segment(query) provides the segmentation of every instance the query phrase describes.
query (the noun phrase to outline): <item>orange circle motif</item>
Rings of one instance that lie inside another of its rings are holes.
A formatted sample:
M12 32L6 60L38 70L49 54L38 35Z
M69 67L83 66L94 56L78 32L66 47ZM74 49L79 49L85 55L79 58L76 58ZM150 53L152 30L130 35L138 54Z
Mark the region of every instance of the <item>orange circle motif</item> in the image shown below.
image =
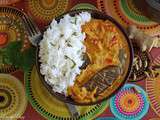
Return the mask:
M8 37L6 33L0 33L0 47L6 44L8 40Z
M134 94L136 93L127 93L126 95L125 93L125 97L124 95L120 100L120 106L124 106L122 107L126 109L123 110L126 112L132 112L134 110L138 109L139 105L139 99L137 95Z

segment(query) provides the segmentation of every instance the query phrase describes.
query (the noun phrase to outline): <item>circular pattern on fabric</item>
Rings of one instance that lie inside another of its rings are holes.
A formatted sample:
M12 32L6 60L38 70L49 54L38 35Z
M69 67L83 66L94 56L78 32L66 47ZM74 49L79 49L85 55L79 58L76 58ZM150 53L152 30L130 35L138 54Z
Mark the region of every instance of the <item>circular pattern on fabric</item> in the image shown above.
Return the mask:
M154 23L150 21L147 17L143 16L143 15L139 9L138 11L138 7L137 9L133 0L120 0L119 3L115 4L115 9L119 10L120 8L123 13L121 14L124 14L130 19L136 22L139 22L146 25L147 24L154 24ZM115 0L114 2L116 3Z
M113 114L118 118L124 120L131 120L129 119L135 120L139 120L148 112L149 106L149 101L147 100L147 96L144 90L140 87L136 85L132 84L126 84L116 95L111 98L110 103L110 108Z
M10 75L6 74L0 74L0 118L20 118L20 117L24 112L26 108L27 104L26 96L25 95L25 91L23 86L21 82L16 78Z
M148 94L149 99L151 104L151 106L157 115L160 117L160 86L159 88L160 82L160 75L158 76L157 77L153 79L154 78L148 78L146 81L146 90Z
M92 9L96 10L97 9L94 5L87 3L79 3L81 4L76 4L72 9L72 10L81 9Z
M134 44L134 63L132 69L132 70L129 81L135 82L140 80L144 80L144 79L149 76L146 76L150 74L149 66L150 68L150 60L148 56L148 54L145 50L145 52L141 52L140 48L139 50Z
M84 119L86 120L95 118L96 116L100 114L105 110L108 105L108 102L106 101L96 105L92 106L76 106L79 112L80 112L80 116L76 117L78 118L71 117L71 116L65 104L66 103L61 102L51 95L42 83L42 82L39 77L35 65L32 70L25 73L26 92L29 100L31 104L36 110L38 112L47 119L60 120L74 120L78 119L80 120Z
M4 108L7 108L10 104L12 100L12 97L11 94L14 95L14 93L12 92L12 90L10 90L9 88L6 88L11 91L8 91L4 89L0 89L1 92L0 92L0 109L4 109ZM1 88L4 86L1 86ZM12 93L10 94L10 93Z
M51 21L52 19L65 12L67 8L68 4L68 0L29 0L31 1L27 1L27 8L28 6L27 10L29 10L29 12L33 14L33 16L37 18L39 20L47 21Z
M21 16L24 14L18 10L11 7L0 7L0 50L1 48L0 53L1 53L0 56L0 73L9 73L14 71L17 69L14 66L3 64L3 59L4 59L2 55L3 52L6 52L2 49L5 48L10 42L17 41L25 41L27 38L25 31L25 26L24 28L23 22L21 18Z
M144 30L144 31L152 36L156 36L159 35L160 25L157 23L152 21L146 17L142 11L136 4L137 4L135 0L114 0L110 1L102 0L97 0L97 4L99 9L104 12L105 12L110 15L118 21L124 26L126 27L130 24L134 24L135 25L140 29Z
M0 0L0 5L2 6L9 5L19 2L21 0Z

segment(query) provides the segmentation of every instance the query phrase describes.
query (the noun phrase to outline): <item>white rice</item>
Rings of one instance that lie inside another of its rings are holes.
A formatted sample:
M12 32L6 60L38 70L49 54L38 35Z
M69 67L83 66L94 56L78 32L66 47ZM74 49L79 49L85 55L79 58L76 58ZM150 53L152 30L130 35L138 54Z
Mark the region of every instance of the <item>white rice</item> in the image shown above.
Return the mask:
M85 38L85 33L82 32L81 26L90 21L91 17L90 13L86 12L83 12L73 17L72 18L69 14L65 15L63 19L61 19L59 23L54 19L50 25L50 26L44 34L43 39L40 43L40 48L39 55L41 64L40 66L40 70L41 74L45 76L45 81L52 86L53 90L56 92L62 93L66 94L67 90L68 87L73 85L76 77L80 72L81 71L79 67L84 63L83 58L83 54L85 53L86 49L83 43Z

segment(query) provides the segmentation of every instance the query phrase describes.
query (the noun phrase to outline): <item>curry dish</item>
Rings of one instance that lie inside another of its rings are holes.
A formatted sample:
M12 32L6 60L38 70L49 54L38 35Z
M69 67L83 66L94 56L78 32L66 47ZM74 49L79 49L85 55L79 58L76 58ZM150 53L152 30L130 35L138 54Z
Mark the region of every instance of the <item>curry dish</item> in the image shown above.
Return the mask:
M112 65L117 66L121 64L119 58L119 50L123 48L126 52L127 59L128 57L129 59L128 46L128 45L123 35L121 35L120 31L111 21L107 20L105 21L97 19L92 19L91 21L82 26L82 31L86 33L86 37L84 43L86 47L86 52L90 60L90 63L86 68L82 70L80 75L78 76L77 77L75 82L74 85L68 88L68 95L70 96L76 101L80 103L87 103L97 101L97 99L101 99L105 97L105 96L109 94L107 91L111 91L115 88L113 87L119 86L121 81L125 75L127 73L125 72L121 75L118 76L116 81L107 89L102 93L98 95L96 95L97 87L96 87L91 91L87 90L87 88L83 86L99 71L108 66ZM129 61L130 60L126 60L126 68L127 68ZM118 81L120 82L115 82Z

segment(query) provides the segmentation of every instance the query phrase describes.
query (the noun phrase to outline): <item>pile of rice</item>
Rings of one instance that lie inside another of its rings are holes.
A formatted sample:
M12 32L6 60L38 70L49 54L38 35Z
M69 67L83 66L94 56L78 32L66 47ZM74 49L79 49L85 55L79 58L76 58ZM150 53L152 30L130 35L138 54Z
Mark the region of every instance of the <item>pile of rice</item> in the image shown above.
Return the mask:
M90 21L91 17L90 13L86 12L83 12L73 17L67 14L61 19L59 23L54 19L51 24L50 26L44 34L43 39L40 43L40 48L39 55L40 59L39 61L41 62L40 69L41 74L44 75L45 79L46 82L51 85L54 91L57 92L66 94L67 92L67 87L72 86L77 75L80 74L80 68L84 62L83 57L84 52L85 53L86 49L83 43L85 38L85 33L82 32L81 26Z

